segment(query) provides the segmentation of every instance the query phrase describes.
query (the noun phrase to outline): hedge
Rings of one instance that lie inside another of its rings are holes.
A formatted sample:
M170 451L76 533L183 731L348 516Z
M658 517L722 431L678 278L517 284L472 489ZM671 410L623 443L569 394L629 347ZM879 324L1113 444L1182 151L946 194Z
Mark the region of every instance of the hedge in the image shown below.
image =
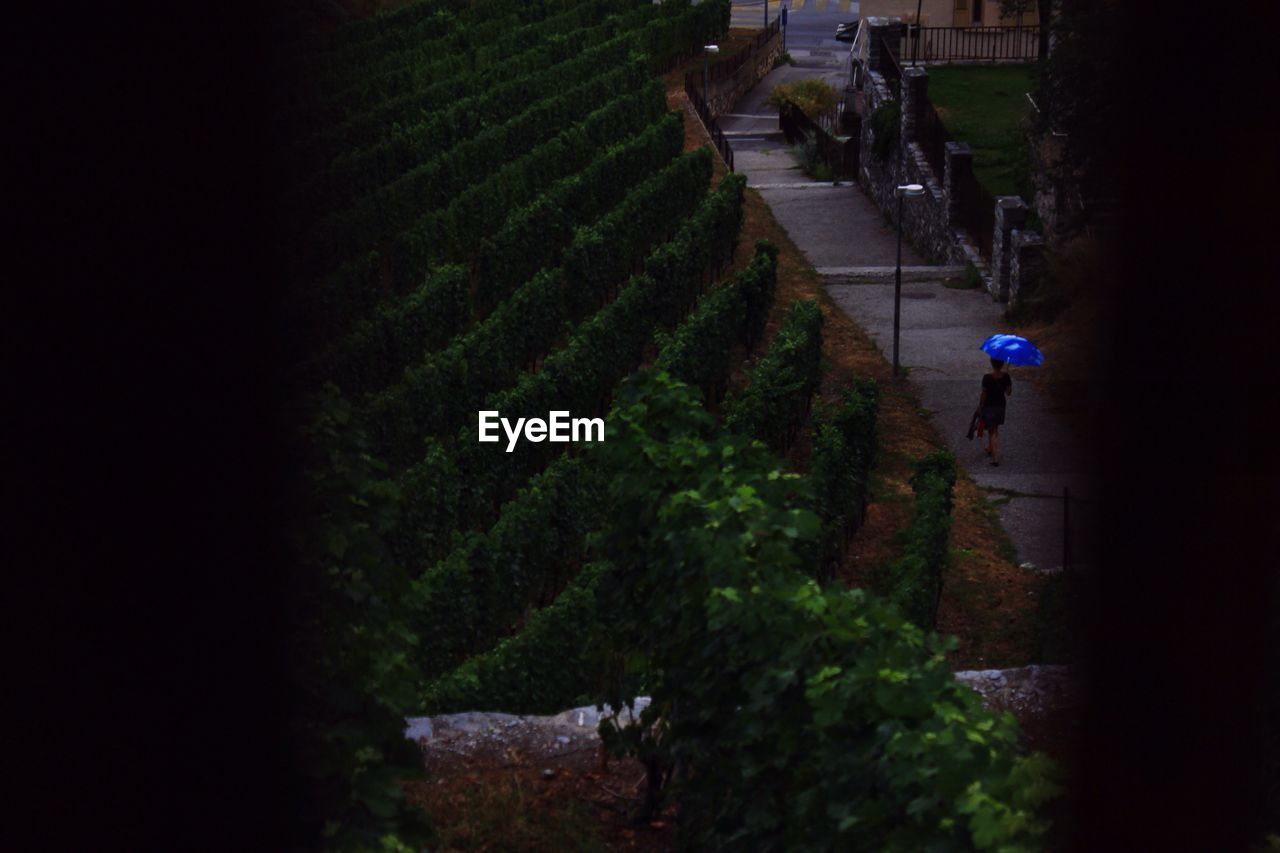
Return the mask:
M898 605L910 621L924 629L931 630L935 627L948 553L948 538L952 520L951 513L956 470L955 457L948 451L935 451L918 462L911 481L915 494L915 507L912 521L903 535L904 546L902 557L873 571L872 585L881 594Z
M822 314L816 301L796 301L792 303L789 313L764 356L750 371L746 389L726 399L724 421L727 428L742 434L757 436L776 452L783 453L790 447L809 413L811 399L821 380Z
M761 336L772 304L776 281L777 248L765 241L759 241L753 261L730 282L714 290L700 301L694 311L673 334L658 336L659 358L654 362L656 368L683 382L702 388L709 401L718 401L723 394L731 370L734 351L740 344L749 353Z
M580 313L575 308L580 302L570 270L545 269L510 295L482 322L452 342L447 349L407 368L403 380L371 400L367 408L383 452L392 460L402 463L416 458L422 436L454 432L481 407L486 397L514 384L534 360L546 354ZM632 228L613 247L614 284L652 248L685 221L704 196L711 172L708 150L685 155L667 169L634 188L622 205L603 220L606 224L631 218ZM635 215L639 206L649 211L645 218ZM529 255L537 257L538 251L530 248Z
M811 507L823 520L823 534L817 559L820 577L828 579L842 562L850 540L862 524L868 499L868 479L875 459L878 388L874 380L857 380L843 391L840 402L832 409L824 409L813 419L808 477L813 495Z
M686 252L702 266L688 264L681 279L670 278L663 285L644 274L633 277L610 304L580 325L563 348L548 356L537 374L523 374L514 386L489 396L478 409L537 415L560 409L582 416L604 415L616 384L639 365L654 336L665 321L664 305L685 303L685 294L698 291L709 268L721 267L730 260L740 220L745 177L729 175L703 203L672 240L660 250L664 256L672 252ZM509 454L499 445L478 443L475 420L468 420L450 443L434 438L416 441L418 460L398 477L404 516L391 537L397 561L407 565L422 565L440 557L453 529L469 527L491 517L529 475L545 467L563 448L559 444L522 442ZM708 247L715 246L720 254L708 255Z

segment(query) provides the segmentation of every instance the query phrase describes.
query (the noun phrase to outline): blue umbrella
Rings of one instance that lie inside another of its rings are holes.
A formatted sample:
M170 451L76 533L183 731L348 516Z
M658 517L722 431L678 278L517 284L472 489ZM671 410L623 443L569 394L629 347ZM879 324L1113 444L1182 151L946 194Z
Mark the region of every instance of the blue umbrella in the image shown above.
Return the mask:
M981 350L990 356L1016 366L1037 366L1043 363L1044 356L1031 342L1019 336L1007 334L995 334L988 338L981 346Z

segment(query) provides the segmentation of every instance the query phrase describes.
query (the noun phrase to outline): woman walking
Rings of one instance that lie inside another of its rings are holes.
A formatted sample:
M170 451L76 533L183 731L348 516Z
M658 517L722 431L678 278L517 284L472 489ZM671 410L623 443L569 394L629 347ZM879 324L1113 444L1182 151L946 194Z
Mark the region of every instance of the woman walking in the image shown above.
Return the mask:
M1012 395L1012 384L1011 377L1002 371L1006 362L996 358L990 358L992 371L982 377L982 388L979 404L979 408L984 426L988 433L988 441L986 452L991 458L991 465L998 466L998 427L1004 423L1005 417L1006 398Z

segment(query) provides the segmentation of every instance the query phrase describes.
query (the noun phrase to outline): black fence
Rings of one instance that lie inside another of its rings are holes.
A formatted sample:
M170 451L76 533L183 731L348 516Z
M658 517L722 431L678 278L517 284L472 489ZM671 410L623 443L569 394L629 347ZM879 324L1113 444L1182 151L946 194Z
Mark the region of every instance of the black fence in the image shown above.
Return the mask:
M980 61L1032 62L1039 58L1040 26L1023 27L930 27L912 28L904 42L903 55L917 58L923 62Z
M729 77L735 77L773 37L780 33L780 19L776 18L766 28L757 33L745 47L731 56L710 65L706 73L706 78L709 83L714 83ZM686 73L686 89L691 76L697 76L700 86L702 79L702 70Z
M980 254L987 259L991 259L995 221L995 204L994 197L978 180L970 168L953 177L952 193L957 206L956 212L959 222L970 234L977 244Z
M685 90L689 100L712 139L714 144L724 160L730 172L734 172L734 162L732 148L715 118L702 96L702 92L698 84L691 84L690 78L694 75L687 75L685 81Z
M925 100L917 127L917 139L936 178L941 182L944 178L946 154L945 142L952 141L952 137L945 127L932 103Z
M733 78L736 86L736 79L761 50L780 32L781 19L776 19L751 39L746 46L729 57L701 69L690 70L684 77L684 89L690 101L725 162L730 172L734 172L734 161L732 149L704 96L711 87L719 88L724 80Z
M970 233L983 257L991 260L994 230L994 197L977 179L970 168L953 177L952 196L957 205L958 222ZM946 143L954 140L932 103L926 99L922 105L916 129L916 139L938 182L945 181L946 155Z
M900 85L901 73L901 66L898 59L882 36L879 40L879 49L880 55L883 59L881 66L881 74L890 85L895 88Z
M842 140L831 134L828 130L805 115L799 106L785 101L779 111L779 126L789 144L797 144L811 140L817 145L821 159L828 164L837 177L855 177L859 168L860 122L855 118L849 138Z

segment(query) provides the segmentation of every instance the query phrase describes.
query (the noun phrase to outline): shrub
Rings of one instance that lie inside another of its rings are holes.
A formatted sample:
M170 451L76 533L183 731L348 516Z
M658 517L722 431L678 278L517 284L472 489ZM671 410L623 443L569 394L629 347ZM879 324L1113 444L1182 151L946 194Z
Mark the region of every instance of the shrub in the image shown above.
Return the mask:
M978 289L982 287L983 283L980 269L970 261L966 262L964 281L967 289Z
M814 557L820 568L820 577L828 577L843 558L849 539L859 528L863 520L868 496L868 480L876 449L876 423L878 408L878 388L874 380L860 380L845 390L839 405L829 410L820 409L814 419L809 471L813 500L811 507L823 520L824 531L819 553Z
M803 171L811 177L821 161L821 152L815 138L806 133L802 142L794 145L792 150L800 164Z
M786 101L795 104L811 120L833 112L839 104L840 91L820 78L807 78L793 83L779 84L772 89L766 99L767 105L780 110Z
M800 553L820 532L815 514L789 506L798 478L778 471L776 460L758 444L718 432L691 389L659 376L631 383L610 422L618 431L601 449L615 467L610 490L617 520L597 543L617 572L600 600L612 618L602 640L620 663L606 701L618 708L643 683L653 699L631 726L602 723L601 734L611 750L635 753L646 764L651 809L668 779L680 786L682 844L686 849L887 850L964 849L1035 850L1046 827L1034 809L1056 792L1049 762L1041 755L1020 756L1015 720L983 710L976 693L955 683L944 655L950 645L905 620L900 610L860 590L822 589L802 571Z
M822 314L816 302L797 300L792 303L787 316L767 352L750 372L750 383L744 391L728 398L724 406L726 428L741 434L756 437L778 452L785 452L792 444L809 411L811 398L821 379Z
M951 526L952 492L956 476L955 457L949 451L936 451L920 460L910 481L915 493L915 510L911 523L903 535L905 550L899 559L877 569L873 576L873 585L876 590L900 606L905 616L913 623L927 630L934 629L942 585L942 574L947 564L949 531Z

